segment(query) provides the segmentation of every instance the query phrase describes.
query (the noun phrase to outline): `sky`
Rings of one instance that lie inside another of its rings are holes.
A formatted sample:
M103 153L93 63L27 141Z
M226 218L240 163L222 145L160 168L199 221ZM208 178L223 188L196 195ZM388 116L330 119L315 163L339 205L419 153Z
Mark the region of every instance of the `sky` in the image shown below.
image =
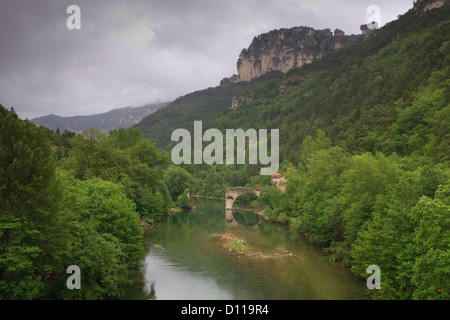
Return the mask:
M189 93L218 85L222 79L237 73L236 65L240 52L249 46L255 36L275 29L305 26L321 29L341 29L347 34L359 34L361 25L367 23L373 15L366 10L373 4L379 7L380 27L412 8L412 0L339 0L158 0L0 0L0 103L8 108L13 107L21 119L31 119L50 114L65 116L99 114L116 108L141 106L150 103L170 101ZM81 19L75 20L74 10L66 11L70 5L78 5ZM79 22L80 29L68 29L68 21L70 26Z

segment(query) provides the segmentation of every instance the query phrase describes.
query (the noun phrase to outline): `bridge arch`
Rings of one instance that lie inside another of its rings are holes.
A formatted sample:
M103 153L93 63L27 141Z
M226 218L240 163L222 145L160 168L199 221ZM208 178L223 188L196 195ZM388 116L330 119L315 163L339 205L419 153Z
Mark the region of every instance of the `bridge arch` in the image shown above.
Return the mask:
M254 194L258 197L259 197L262 189L251 189L235 188L231 188L226 191L225 198L226 209L229 210L233 209L233 205L235 200L241 195L247 193Z

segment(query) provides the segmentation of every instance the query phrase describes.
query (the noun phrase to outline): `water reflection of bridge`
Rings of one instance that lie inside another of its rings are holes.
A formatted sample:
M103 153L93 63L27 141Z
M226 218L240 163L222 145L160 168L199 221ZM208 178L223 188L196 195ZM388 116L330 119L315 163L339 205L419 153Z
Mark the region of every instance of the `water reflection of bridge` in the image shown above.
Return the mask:
M259 218L257 223L256 223L252 225L245 225L241 224L236 220L234 215L233 214L233 210L229 209L226 210L225 219L225 227L229 229L245 229L254 230L258 229L258 225L260 224L262 220L260 215L258 214ZM254 210L244 210L247 211L252 211L247 213L249 214L257 214Z

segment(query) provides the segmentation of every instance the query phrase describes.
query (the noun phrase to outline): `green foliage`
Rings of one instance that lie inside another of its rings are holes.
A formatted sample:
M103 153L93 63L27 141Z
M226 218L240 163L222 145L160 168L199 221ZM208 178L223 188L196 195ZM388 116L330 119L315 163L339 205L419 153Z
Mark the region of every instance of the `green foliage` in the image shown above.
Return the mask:
M116 140L117 147L122 150L128 149L134 147L138 142L142 140L142 134L140 130L132 128L128 129L120 128L119 129L111 130L108 135L112 138Z
M233 236L228 236L223 246L228 249L232 251L239 252L247 251L251 250L251 247L250 247L245 239L240 238Z
M434 200L427 197L420 199L413 211L414 216L413 218L418 225L413 235L413 244L417 258L414 264L412 282L416 288L413 294L414 299L448 300L450 297L450 202L450 185L439 186Z
M164 165L168 163L168 156L166 153L158 151L153 143L151 143L148 139L144 139L135 144L131 149L131 157L136 161L138 161L146 165L151 168L160 165Z
M176 202L177 207L179 207L185 210L187 210L191 208L192 206L188 197L188 191L190 191L186 189L183 193L178 196Z
M164 180L170 193L173 200L177 200L179 196L183 194L190 186L194 181L191 175L181 167L172 165L172 166L168 167L164 174Z
M167 154L159 152L148 140L141 141L139 131L135 129L128 131L121 130L109 137L94 128L72 137L67 133L53 132L18 119L16 115L0 106L0 237L0 299L33 299L37 298L88 299L119 298L123 293L123 288L139 275L140 262L144 255L143 241L143 231L139 224L140 220L155 221L166 215L172 202L169 192L162 178L162 169L167 161ZM81 290L68 290L66 286L66 268L70 265L78 265L81 270ZM58 174L55 160L61 160ZM65 134L64 144L60 144Z
M302 147L302 151L300 155L300 167L305 166L311 156L316 152L320 150L328 150L331 146L331 140L327 138L322 130L318 129L317 132L317 136L315 140L310 136L307 136L303 142Z
M172 202L167 187L162 179L162 170L167 162L167 154L158 151L150 141L142 139L138 129L121 129L110 132L110 137L92 127L91 129L73 137L73 147L66 158L61 161L62 176L65 182L64 209L73 216L72 237L72 247L77 249L68 253L66 258L68 263L78 265L83 271L82 285L84 290L77 292L67 292L63 290L58 294L60 298L95 299L109 297L120 297L123 292L123 286L139 274L140 261L143 257L142 230L138 223L142 219L149 223L155 222L167 215Z
M126 262L127 258L122 248L123 246L118 239L110 234L99 232L95 221L90 220L74 224L73 229L73 244L74 250L69 253L68 260L80 267L81 273L81 290L68 290L64 288L65 284L64 279L61 279L56 297L61 299L72 300L76 299L78 300L85 299L94 300L103 299L107 297L120 297L123 293L123 286L130 283L130 274L127 268Z
M169 211L167 199L158 190L154 192L149 188L140 186L137 190L137 195L136 200L137 210L145 221L148 223L152 223L160 220L163 216L167 216Z
M352 156L340 147L309 148L316 143L313 138L308 138L307 150L312 150L306 158L304 165L297 170L291 166L287 170L288 183L286 193L282 194L273 187L264 189L259 201L265 204L265 215L275 220L289 224L299 229L313 241L322 245L330 260L338 260L349 266L358 276L367 277L366 268L371 265L378 265L382 271L382 289L371 292L374 299L448 299L450 235L449 231L450 213L449 193L450 169L447 164L437 164L423 163L417 158L412 159L395 156L387 157L380 153L374 155L367 153Z
M418 155L430 157L437 161L445 161L450 153L448 147L450 131L448 123L450 55L450 24L448 20L449 8L441 8L420 16L413 10L387 25L365 41L337 51L298 69L293 69L285 75L274 75L252 81L223 86L193 93L181 98L144 119L138 126L153 141L157 141L159 146L169 149L174 145L170 140L170 133L177 128L185 128L192 131L193 120L202 120L204 130L209 128L226 129L272 128L280 130L280 161L302 166L308 154L301 155L302 148L309 143L308 136L314 136L319 128L326 133L331 141L353 153L366 152L383 152L386 156L395 153L403 156ZM251 177L234 171L243 171L249 168L229 166L229 174L235 177L222 177L233 185L245 185ZM232 97L241 95L251 98L251 102L241 104L235 110L230 109ZM235 184L237 176L244 176L245 180ZM278 91L281 84L287 89Z
M50 289L51 284L50 277L54 272L58 272L61 265L61 255L67 247L66 238L67 232L66 228L67 222L66 216L60 211L60 201L61 194L59 182L55 174L55 162L49 145L46 139L46 131L42 128L37 128L28 121L20 121L14 113L7 111L0 105L0 247L0 299L31 299L40 297Z
M91 129L73 137L73 147L70 151L69 156L63 159L60 167L67 172L72 172L75 178L82 180L97 178L121 184L129 198L134 200L141 217L148 222L157 221L167 215L172 201L167 195L167 188L164 184L162 170L168 162L167 153L158 151L154 145L147 139L142 140L140 131L136 129L122 129L111 131L109 137L95 128Z
M82 276L82 286L85 285L85 289L76 294L75 297L91 299L112 296L120 296L122 286L139 273L138 268L144 253L142 244L143 232L139 224L140 218L133 201L127 197L120 185L97 178L84 181L77 180L69 176L65 176L64 209L73 217L72 230L73 249L67 255L67 263L78 265L87 277ZM64 291L62 297L73 297ZM108 269L103 266L107 261ZM94 255L97 259L91 259Z
M387 25L367 39L286 74L272 73L252 81L211 88L184 96L146 118L134 129L113 130L108 135L94 128L77 135L37 128L27 121L20 121L13 111L0 107L0 299L28 299L52 297L68 299L92 299L121 297L123 287L136 275L143 254L141 221L154 222L167 215L173 203L183 208L191 208L186 189L206 195L223 197L228 187L265 188L257 202L263 208L265 216L297 228L313 241L323 246L330 260L339 261L348 266L360 277L367 277L366 267L378 264L382 273L382 289L370 292L375 299L449 299L450 205L450 157L450 34L449 9L445 7L419 15L414 9ZM168 166L169 157L141 134L168 150L175 144L169 140L174 129L185 128L191 131L194 120L203 120L203 129L272 128L280 129L280 157L283 175L288 179L285 193L270 185L270 177L259 177L259 165ZM66 266L78 264L82 270L82 290L69 291L65 288ZM250 97L233 111L230 107L233 96ZM246 243L234 242L230 247L243 248ZM55 175L56 159L59 163L60 175Z
M369 220L376 204L377 198L384 196L391 191L391 187L397 183L399 174L398 165L392 160L379 153L375 157L370 154L364 154L360 156L358 155L352 157L352 162L351 167L346 172L342 174L342 192L343 196L342 203L342 215L346 226L345 237L349 242L353 242L356 238L359 231L365 228L365 222Z

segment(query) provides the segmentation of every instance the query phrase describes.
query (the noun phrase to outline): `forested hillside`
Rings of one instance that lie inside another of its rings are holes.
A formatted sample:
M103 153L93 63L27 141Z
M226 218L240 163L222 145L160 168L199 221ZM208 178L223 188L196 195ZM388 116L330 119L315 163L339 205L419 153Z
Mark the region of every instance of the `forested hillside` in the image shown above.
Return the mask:
M329 260L342 263L362 279L367 278L367 268L374 264L381 269L381 289L369 291L373 299L450 299L450 9L446 0L444 7L428 11L413 9L360 42L286 74L270 73L249 82L228 83L184 96L146 118L136 128L112 130L107 134L93 127L80 133L53 131L19 119L15 112L0 106L0 299L98 299L123 297L125 286L138 278L140 264L144 255L143 228L169 215L173 207L183 210L191 207L187 192L208 196L224 197L226 188L238 186L263 189L258 199L252 202L266 217L296 229L324 250ZM194 121L203 121L203 129L280 129L280 173L287 179L285 193L271 184L271 176L260 176L259 165L172 165L168 153L177 142L170 142L173 130L184 127L192 132ZM67 267L74 263L83 270L82 290L66 290Z
M280 129L280 157L282 161L281 173L288 179L286 194L273 187L265 188L258 202L267 217L297 228L326 251L330 260L342 262L363 278L369 265L379 265L382 273L382 290L371 291L373 298L392 299L448 299L450 295L450 166L450 8L446 7L425 12L413 9L384 27L366 40L329 55L322 59L274 78L200 91L179 99L162 110L148 117L138 125L151 140L170 151L170 133L177 128L186 128L192 132L193 120L203 120L203 128L234 129ZM184 166L196 178L192 190L202 195L223 196L226 188L236 186L258 187L270 185L270 177L259 176L259 168L254 165ZM240 104L231 109L233 97L239 97Z
M203 129L216 128L220 130L242 128L280 129L280 158L283 163L299 164L303 141L309 135L314 136L319 127L327 134L335 145L340 145L351 153L382 152L387 155L395 154L403 156L410 155L424 156L438 162L447 161L450 153L447 110L449 67L449 8L445 7L424 13L420 13L412 9L397 20L390 23L366 40L341 50L285 75L271 74L276 79L260 78L248 83L239 83L225 87L212 88L187 95L144 119L137 127L158 146L170 150L174 144L170 140L171 133L178 128L186 128L192 132L194 119L203 121ZM243 166L228 166L229 170L218 167L213 170L226 171L216 180L230 186L245 184L258 172L258 168ZM239 97L240 104L235 108L231 109L233 97ZM209 167L196 167L189 170L211 170Z
M185 188L176 179L183 179L184 183L189 183L189 176L173 176L174 170L164 171L168 164L168 154L157 150L149 140L143 140L140 131L136 129L122 129L110 131L108 135L98 129L92 128L77 135L66 131L62 134L55 134L52 130L36 126L28 121L20 120L14 111L0 106L0 300L22 299L91 299L120 298L124 292L124 287L139 278L141 261L144 256L143 235L143 226L158 221L168 214L174 203L184 209L186 201ZM67 267L75 263L82 271L81 290L66 290Z
M443 8L420 14L412 10L390 23L366 40L331 54L299 69L294 69L286 75L272 74L275 79L259 78L252 82L235 84L225 87L210 88L178 98L175 102L147 117L136 126L158 146L165 147L169 146L171 132L178 127L192 130L194 120L202 120L204 129L217 128L222 130L228 128L280 128L281 158L294 163L298 162L303 139L320 128L330 136L335 144L344 143L350 151L381 151L388 153L410 154L425 142L432 143L435 149L428 151L437 159L444 160L449 153L449 146L445 144L443 120L448 119L443 112L434 114L438 105L424 113L419 110L419 97L436 94L445 95L446 90L436 90L448 76L449 54L449 8ZM231 109L232 97L246 96L236 109ZM436 127L431 125L430 121L443 124ZM432 134L433 138L426 136Z

